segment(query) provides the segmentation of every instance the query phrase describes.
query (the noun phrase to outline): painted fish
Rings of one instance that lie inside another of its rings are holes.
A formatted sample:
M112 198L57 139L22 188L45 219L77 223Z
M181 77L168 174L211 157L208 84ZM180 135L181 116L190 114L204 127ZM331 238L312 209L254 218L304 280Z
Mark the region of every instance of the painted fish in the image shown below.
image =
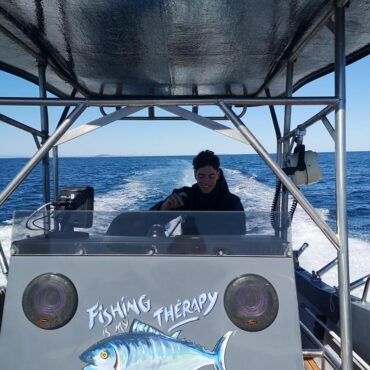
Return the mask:
M179 338L180 332L176 332L171 337L153 327L137 320L134 320L128 333L122 334L107 338L93 345L80 355L80 359L87 364L83 369L86 370L148 370L152 369L165 370L196 370L208 365L213 365L216 370L226 370L224 357L227 344L232 332L228 332L222 337L218 341L213 351L209 351L202 347L193 343Z

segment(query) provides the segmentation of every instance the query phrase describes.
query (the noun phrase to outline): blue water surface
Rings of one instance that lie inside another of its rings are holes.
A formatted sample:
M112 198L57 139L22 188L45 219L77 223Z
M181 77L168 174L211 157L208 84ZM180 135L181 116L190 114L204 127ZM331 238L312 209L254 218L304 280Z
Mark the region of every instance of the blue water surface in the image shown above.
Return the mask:
M170 193L173 188L191 184L193 181L190 156L173 156L169 157L105 157L59 158L59 188L70 186L93 186L95 190L95 199L105 199L104 207L107 211L118 208L123 210L130 209L145 210ZM370 241L370 152L349 152L347 156L347 199L349 235ZM319 161L323 174L322 179L314 185L301 187L304 195L308 198L315 208L326 209L328 213L328 222L334 228L336 216L335 209L334 153L319 153ZM39 165L0 208L0 225L11 219L13 210L25 209L30 210L38 208L43 204L41 166ZM238 181L245 179L253 178L262 187L270 189L272 195L275 187L275 177L263 162L257 155L220 155L221 162L226 174L238 174ZM19 158L1 158L0 163L0 189L2 190L20 170L27 163L27 159ZM117 193L120 198L120 203L114 204ZM241 199L245 203L249 199ZM52 175L52 161L50 171Z

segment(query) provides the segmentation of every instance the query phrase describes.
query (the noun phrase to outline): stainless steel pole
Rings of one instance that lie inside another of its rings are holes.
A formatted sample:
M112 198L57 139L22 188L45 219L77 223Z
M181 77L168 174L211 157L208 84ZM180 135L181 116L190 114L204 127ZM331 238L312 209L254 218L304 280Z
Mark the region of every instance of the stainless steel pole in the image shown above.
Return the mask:
M47 140L44 144L35 154L21 170L13 179L4 190L0 195L0 205L4 203L6 200L25 178L42 159L49 151L59 139L77 119L86 108L86 104L81 104L75 108L70 115L55 131Z
M0 120L15 127L30 133L33 135L37 136L42 137L42 132L38 130L28 126L11 118L6 116L2 114L0 114Z
M286 97L291 98L293 91L293 62L288 60L287 64L286 79ZM285 106L284 119L284 128L283 135L286 136L290 132L291 124L291 114L292 106L290 105ZM282 188L281 207L282 213L284 216L288 215L288 197L289 193L284 185ZM283 162L283 167L287 167L287 157L289 153L290 144L288 139L283 142L283 156L282 160ZM286 231L287 233L286 217L283 217L282 222L282 236L285 241L287 237Z
M335 143L335 130L326 116L325 116L321 118L321 120L323 124L332 138Z
M58 146L54 146L53 149L53 185L54 199L55 203L58 199L59 189L59 167ZM65 107L59 120L58 123L57 127L59 127L64 121L68 115L68 113L70 109L70 107ZM57 220L54 220L54 229L58 231L59 224ZM72 95L73 98L76 94L76 90L73 90Z
M313 116L311 118L300 124L286 135L285 135L279 140L282 142L289 139L290 138L296 134L297 130L303 130L309 127L320 120L324 118L329 114L335 110L335 106L328 106Z
M348 234L346 199L346 128L345 119L346 101L345 78L345 10L343 6L335 5L335 93L339 100L336 106L335 113L335 126L336 138L335 142L336 154L336 189L337 215L337 232L340 244L340 248L338 251L338 269L339 291L340 315L341 338L342 342L341 350L342 364L342 368L346 370L353 370L352 345L352 328L351 317L350 294L349 269Z
M47 151L42 159L42 170L43 192L43 204L50 204L50 173L49 154ZM49 136L49 130L48 109L46 105L41 105L40 108L41 132L42 132L41 142L41 146L44 144ZM46 69L47 65L45 60L41 60L38 64L39 80L39 97L44 100L47 96L46 88ZM43 218L44 226L44 230L50 230L50 220L47 215ZM46 209L49 210L51 206L47 205Z
M292 194L297 200L302 207L332 244L335 248L339 249L339 242L337 236L333 231L321 218L316 211L285 173L270 156L269 154L258 140L254 136L235 113L224 103L222 101L219 105L220 107L228 118L256 151L273 172L276 174L283 184Z
M58 199L59 189L59 165L58 150L58 146L54 146L52 150L53 156L53 186L54 201L55 203ZM59 225L58 221L54 218L54 230L58 231L59 229Z
M0 105L20 106L36 106L40 105L57 106L75 106L84 103L89 107L96 106L110 107L123 106L164 106L215 105L223 102L229 105L265 106L268 105L331 105L337 103L337 97L302 97L280 98L204 98L198 98L186 97L179 99L164 98L150 99L70 99L48 98L44 99L36 98L0 98Z

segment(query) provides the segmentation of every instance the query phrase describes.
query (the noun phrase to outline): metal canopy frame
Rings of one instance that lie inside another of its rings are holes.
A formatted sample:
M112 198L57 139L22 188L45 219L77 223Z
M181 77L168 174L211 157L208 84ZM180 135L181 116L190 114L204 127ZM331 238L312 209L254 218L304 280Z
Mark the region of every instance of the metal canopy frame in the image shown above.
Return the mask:
M72 90L76 88L78 97L131 97L146 96L150 98L163 96L184 98L213 96L234 97L262 97L267 86L274 96L284 96L284 68L287 60L295 63L294 90L311 81L333 71L332 48L326 47L331 41L334 30L333 14L335 2L340 6L349 1L305 0L268 1L250 0L243 2L231 2L223 0L183 6L180 0L159 0L152 4L144 0L117 2L113 0L99 1L95 4L73 0L62 2L55 0L39 3L16 0L3 0L0 6L0 69L38 83L37 66L33 60L48 61L48 90L62 98L69 96ZM368 24L370 20L369 0L358 0L350 3L347 13L348 35L347 63L354 62L367 54L370 46ZM111 17L112 12L122 16ZM19 58L22 54L28 57Z
M57 160L57 146L67 141L117 120L128 119L159 119L153 113L152 107L160 107L178 118L169 117L164 119L186 119L240 141L251 145L307 213L337 250L339 283L342 368L352 370L352 345L350 297L346 195L346 153L345 116L346 106L345 83L345 63L346 65L344 30L345 2L337 2L331 10L323 15L321 22L293 51L286 63L286 93L284 97L270 97L267 89L266 97L248 98L222 97L206 97L156 98L96 99L66 98L46 98L45 64L39 64L39 76L40 98L18 98L4 97L0 98L0 106L40 106L41 120L41 130L37 130L4 115L0 115L0 120L6 123L28 132L34 137L38 149L35 154L13 180L0 194L0 206L8 198L40 161L43 161L44 171L44 197L46 201L50 195L48 172L48 152L53 149L54 160ZM336 156L336 174L337 230L333 231L326 222L322 219L296 186L291 181L282 169L286 157L291 149L293 140L299 132L320 121L322 122L335 142ZM335 48L335 96L319 97L292 97L293 87L292 80L294 60L321 27L327 27L334 32ZM284 131L281 138L277 133L277 163L273 160L261 144L234 111L234 107L270 106L272 119L275 125L277 120L273 110L274 105L285 105ZM290 126L292 105L324 105L325 107L311 118L292 130ZM89 107L121 107L114 112L67 132L83 111ZM48 128L47 107L62 106L66 107L60 123L55 131L49 136ZM196 106L211 105L219 107L225 115L220 117L203 117L198 114ZM215 121L226 117L235 126L234 130ZM131 115L145 108L149 110L148 117L136 117ZM335 111L335 129L326 116ZM282 209L287 207L287 193L281 205ZM74 107L73 111L67 116L67 107ZM191 106L193 110L187 110L183 106ZM57 171L53 176L57 184ZM41 145L36 138L41 137ZM331 19L334 12L334 23ZM54 168L58 168L56 162Z

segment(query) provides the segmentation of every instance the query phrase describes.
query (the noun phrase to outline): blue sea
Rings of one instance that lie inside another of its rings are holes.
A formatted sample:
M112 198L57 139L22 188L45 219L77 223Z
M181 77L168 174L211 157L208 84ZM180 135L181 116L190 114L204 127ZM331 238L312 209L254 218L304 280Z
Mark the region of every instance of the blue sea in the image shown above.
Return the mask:
M146 210L159 200L164 198L175 188L192 184L194 180L190 156L171 156L167 157L106 157L60 158L59 162L60 178L60 188L68 186L93 186L95 191L95 209L107 211ZM351 275L352 280L370 272L370 152L349 152L347 156L347 172L348 222L349 226ZM257 155L220 155L221 163L231 191L239 196L247 212L270 210L275 187L275 178L267 167ZM336 256L336 252L299 206L292 221L293 248L297 248L306 241L311 245L302 256L301 264L311 271L319 268ZM34 210L43 204L41 193L42 184L40 165L32 173L0 208L0 241L9 255L10 235L12 214L13 210ZM314 185L300 187L304 194L322 217L335 229L335 208L334 153L319 153L319 161L324 177ZM27 162L25 158L1 158L0 163L0 188L3 189ZM332 284L337 284L335 271L331 271L324 277Z

